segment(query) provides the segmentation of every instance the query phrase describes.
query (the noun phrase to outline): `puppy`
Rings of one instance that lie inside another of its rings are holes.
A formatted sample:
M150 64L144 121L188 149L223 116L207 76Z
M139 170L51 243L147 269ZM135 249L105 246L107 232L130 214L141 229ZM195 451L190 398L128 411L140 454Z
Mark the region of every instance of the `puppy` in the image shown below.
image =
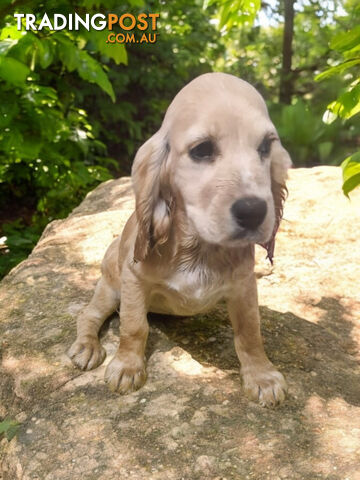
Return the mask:
M74 364L85 371L101 365L105 357L105 349L99 344L98 333L103 321L120 306L120 341L118 351L107 367L105 377L110 389L123 394L140 388L146 380L144 352L148 334L147 312L189 316L208 311L222 299L226 300L234 335L235 349L240 362L244 388L249 397L264 406L279 404L285 397L286 382L266 356L261 338L256 281L254 273L254 246L257 242L266 248L272 262L275 235L281 218L286 191L285 180L292 160L281 144L262 97L250 84L231 75L219 73L209 73L196 78L180 91L169 106L160 129L137 152L132 169L132 177L136 200L136 210L129 219L121 236L109 246L102 264L102 274L92 299L77 319L77 338L68 353Z

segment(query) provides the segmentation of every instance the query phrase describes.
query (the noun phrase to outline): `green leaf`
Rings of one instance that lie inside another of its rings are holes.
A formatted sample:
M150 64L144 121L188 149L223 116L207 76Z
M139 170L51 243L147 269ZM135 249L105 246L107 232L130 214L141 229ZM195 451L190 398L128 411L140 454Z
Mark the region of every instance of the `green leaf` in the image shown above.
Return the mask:
M224 4L220 10L220 14L219 27L220 29L227 24L231 11L232 3L230 2L228 2Z
M14 58L9 57L5 57L0 60L0 77L8 83L14 85L19 86L23 85L26 81L26 79L30 72L30 70L28 66Z
M114 60L117 65L119 64L123 64L127 65L128 61L126 47L122 44L114 43L116 44L104 43L99 49L100 53Z
M52 40L48 38L44 38L40 40L39 45L39 59L41 67L45 69L46 68L50 65L51 65L54 59L54 53L55 49L54 44Z
M343 184L342 188L345 195L349 196L348 194L355 188L360 185L360 152L358 152L344 160L341 165L343 172Z
M5 56L10 49L15 45L16 45L18 41L17 39L13 39L7 38L8 39L1 40L0 43L0 56Z
M330 47L335 50L342 51L351 49L356 46L360 43L360 26L358 26L353 29L347 32L343 32L335 36L330 43Z
M360 84L357 85L341 95L337 100L328 105L328 110L335 114L335 115L345 119L351 118L351 117L360 112Z
M18 39L17 44L13 48L11 52L11 56L21 62L27 65L32 63L35 68L36 57L39 49L40 41L37 35L30 31L28 31Z
M81 77L91 83L95 83L105 92L109 95L115 103L115 94L112 86L107 76L100 63L83 50L79 50L65 35L59 35L57 38L61 44L59 50L59 55L64 64L70 72L76 69Z
M78 67L77 65L77 70L81 78L85 79L91 83L95 83L105 92L109 95L115 103L115 94L112 86L106 74L99 63L86 52L84 51L79 51L79 57L80 61Z
M6 419L1 422L0 423L0 435L5 434L8 441L10 441L16 434L18 430L20 425L19 422L18 422L14 420Z
M360 58L354 58L356 59L351 59L341 63L340 64L330 68L319 74L315 77L315 81L320 81L326 78L328 78L336 74L339 74L352 67L356 65L360 64Z
M221 30L224 26L229 31L233 25L248 23L252 24L261 5L261 0L226 0L228 1L214 2L210 3L220 3L219 14L219 27Z
M40 151L42 146L42 142L39 138L28 136L29 137L24 137L22 143L17 145L17 152L20 157L24 159L34 159L38 157Z
M64 35L58 34L55 39L61 44L57 46L60 59L67 69L70 72L74 71L78 66L79 62L79 51L75 45Z
M86 32L86 38L90 40L95 46L98 52L114 60L116 64L123 64L127 65L128 62L126 49L124 44L114 43L115 44L106 43L107 39L107 35L102 31L91 30L90 32Z
M17 28L16 24L12 25L8 25L3 28L0 32L0 40L3 40L8 38L16 40L20 39L24 34L24 32L20 31L17 30Z

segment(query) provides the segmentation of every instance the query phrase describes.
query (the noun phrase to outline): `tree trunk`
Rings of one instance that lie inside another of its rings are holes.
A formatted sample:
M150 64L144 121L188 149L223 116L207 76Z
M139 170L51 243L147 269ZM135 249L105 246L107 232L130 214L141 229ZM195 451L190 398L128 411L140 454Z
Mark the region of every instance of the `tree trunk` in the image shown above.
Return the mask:
M282 61L282 68L280 78L280 84L279 99L281 103L290 104L293 90L293 78L291 66L292 64L292 45L294 29L294 6L295 0L284 0L284 25L283 38Z

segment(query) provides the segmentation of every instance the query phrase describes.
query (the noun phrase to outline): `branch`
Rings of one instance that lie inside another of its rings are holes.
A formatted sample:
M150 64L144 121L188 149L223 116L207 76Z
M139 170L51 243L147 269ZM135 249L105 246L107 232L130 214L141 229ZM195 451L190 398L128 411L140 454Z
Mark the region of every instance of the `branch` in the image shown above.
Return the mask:
M319 68L318 64L312 64L314 65L309 65L292 69L292 73L296 75L297 75L304 71L314 71L318 69Z
M309 65L302 66L292 69L292 73L296 75L298 75L303 72L305 71L309 71L309 72L317 70L319 67L319 63L320 62ZM322 59L323 58L326 57L331 53L331 49L327 49L326 51L321 54Z

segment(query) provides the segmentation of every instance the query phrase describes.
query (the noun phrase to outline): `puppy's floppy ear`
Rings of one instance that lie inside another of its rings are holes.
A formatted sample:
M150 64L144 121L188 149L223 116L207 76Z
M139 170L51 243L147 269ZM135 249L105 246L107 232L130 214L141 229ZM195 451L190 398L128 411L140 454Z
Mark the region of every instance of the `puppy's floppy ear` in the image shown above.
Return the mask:
M279 227L282 217L284 204L288 191L286 186L287 172L292 165L290 157L288 153L281 144L280 141L275 141L272 146L271 153L271 187L275 210L275 223L272 235L268 242L262 245L267 251L267 257L273 264L273 259L275 244L275 237Z
M136 213L138 229L134 251L134 261L143 261L147 256L152 248L160 244L165 243L168 238L171 224L171 217L172 199L167 180L166 162L170 149L163 132L160 130L140 147L135 157L132 169L132 182L135 193L136 205Z

